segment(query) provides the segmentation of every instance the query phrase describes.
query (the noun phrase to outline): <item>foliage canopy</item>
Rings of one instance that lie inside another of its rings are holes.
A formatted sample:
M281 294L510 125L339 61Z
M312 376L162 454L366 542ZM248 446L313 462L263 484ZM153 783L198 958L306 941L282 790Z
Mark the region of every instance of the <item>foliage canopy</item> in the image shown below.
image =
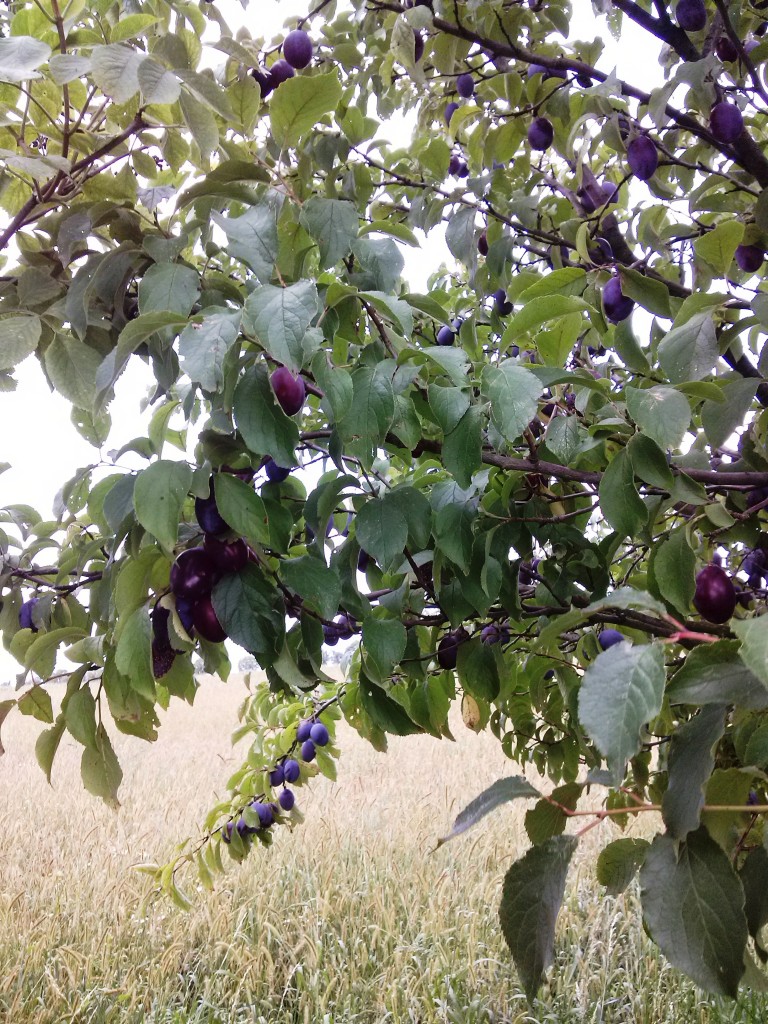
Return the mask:
M577 835L564 833L569 819L620 824L655 811L660 831L652 842L624 836L607 845L596 866L600 880L616 894L639 872L645 925L665 955L709 991L734 996L741 982L763 988L761 931L768 918L768 618L766 611L768 468L768 298L763 279L768 217L764 3L594 0L613 32L656 38L664 81L650 91L603 67L601 39L573 40L567 0L320 1L296 25L313 39L313 57L292 76L275 41L230 28L213 3L14 0L0 17L0 141L3 271L0 281L0 385L11 390L15 365L34 353L50 386L71 402L73 424L95 448L94 461L63 485L52 520L19 503L1 510L2 641L36 685L0 705L0 719L15 708L44 722L36 753L48 777L65 730L81 743L84 786L116 806L121 774L104 722L150 741L157 736L157 706L195 698L194 654L210 672L229 673L224 634L254 656L266 676L244 703L240 732L253 742L202 836L155 875L177 901L176 868L192 861L207 885L227 854L239 861L301 816L288 797L273 807L283 777L294 782L299 721L321 716L331 739L301 753L298 782L334 770L333 724L341 715L379 749L389 733L449 737L448 710L458 700L468 728L492 730L511 760L532 764L557 787L546 795L518 776L499 781L460 814L448 839L510 799L535 799L525 819L532 848L506 875L500 921L530 999L552 959L557 915ZM105 452L114 389L128 363L142 358L152 370L151 428L116 453ZM435 268L425 294L408 290L402 253L442 227L453 264ZM356 638L347 679L340 685L323 672L322 643ZM56 716L46 686L64 657L76 665ZM415 126L408 146L392 144L390 118L404 112Z

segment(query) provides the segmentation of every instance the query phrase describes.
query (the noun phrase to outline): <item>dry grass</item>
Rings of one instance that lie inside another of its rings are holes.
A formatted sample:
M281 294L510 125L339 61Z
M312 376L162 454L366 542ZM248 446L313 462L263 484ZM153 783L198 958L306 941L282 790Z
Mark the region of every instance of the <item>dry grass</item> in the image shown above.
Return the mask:
M307 821L291 835L284 829L270 851L258 852L221 880L214 895L200 891L189 914L149 898L149 881L130 867L147 859L169 859L174 841L198 832L200 821L237 760L228 743L243 687L207 682L194 709L174 705L156 745L121 737L118 748L125 773L122 809L114 815L80 789L77 745L65 739L49 789L34 759L33 741L40 725L17 716L6 722L0 773L0 1020L16 1023L111 1022L365 1024L490 1024L494 1022L687 1022L705 1023L765 1021L767 1003L746 998L734 1006L703 998L658 958L642 932L633 899L601 899L590 876L594 857L605 835L594 829L583 844L559 923L559 959L535 1009L528 1010L496 925L496 907L504 867L527 846L520 811L510 808L490 819L487 826L430 855L436 840L465 801L510 768L493 738L460 731L456 745L421 737L392 742L388 756L378 755L343 728L339 781L316 780L298 795Z

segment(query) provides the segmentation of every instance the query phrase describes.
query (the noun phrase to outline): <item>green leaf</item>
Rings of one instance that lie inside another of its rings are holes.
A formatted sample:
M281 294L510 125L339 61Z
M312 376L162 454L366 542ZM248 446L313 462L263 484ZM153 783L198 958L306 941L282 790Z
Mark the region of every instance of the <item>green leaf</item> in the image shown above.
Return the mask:
M269 203L251 206L241 217L227 218L213 210L210 217L226 234L228 241L228 252L234 257L243 261L252 269L258 280L265 283L270 280L278 254L278 240L276 214L274 207Z
M207 162L211 154L219 147L219 132L215 117L209 108L194 97L188 91L182 90L180 97L180 104L184 121L200 151L203 162Z
M673 677L667 691L669 702L700 706L726 703L747 709L758 710L768 708L768 688L746 666L738 655L740 644L736 641L725 640L696 647L688 653L683 665Z
M532 1003L546 970L553 962L556 919L562 902L569 863L577 845L577 840L571 836L557 836L540 845L533 847L519 860L512 864L505 876L499 914L503 935L510 949L528 999Z
M669 835L675 839L683 839L699 826L704 797L704 790L714 766L716 748L724 732L727 706L723 705L708 705L697 716L680 726L672 736L669 753L668 768L668 785L662 800L662 816Z
M75 626L65 626L37 636L27 648L24 654L24 666L38 675L41 679L46 679L52 675L55 667L57 650L61 644L81 639L84 635L84 630Z
M227 354L238 336L240 318L239 314L216 312L205 317L201 323L190 323L182 332L179 338L179 354L181 370L195 383L199 383L204 390L211 392L220 391L224 382L224 362Z
M127 103L139 90L138 69L145 55L119 43L104 46L94 46L91 52L91 68L94 81L106 96L121 104Z
M605 471L599 485L599 497L600 507L606 520L620 537L633 536L645 526L648 516L648 510L639 495L634 482L634 472L630 453L625 448L615 456Z
M85 684L68 698L64 717L68 731L82 745L97 752L98 748L96 713L96 702L89 685Z
M232 640L252 653L262 667L271 664L279 655L285 637L285 611L282 599L276 588L268 582L256 566L250 563L240 572L227 575L214 587L212 596L214 609L221 625Z
M198 272L191 267L176 263L159 263L151 266L144 275L139 285L138 297L141 314L153 312L177 313L183 316L188 315L199 295L200 287Z
M399 620L384 618L379 618L374 615L369 615L363 620L362 633L363 642L366 652L373 661L382 679L387 677L399 662L405 652L406 642L406 629Z
M723 401L706 400L703 404L701 410L702 424L708 440L713 447L725 444L734 432L742 423L752 403L759 381L754 379L739 379L726 381L721 384Z
M52 727L42 731L37 738L35 745L35 752L38 763L44 772L50 785L51 779L52 764L65 728L65 720L61 713Z
M408 525L405 517L396 504L382 499L369 499L358 512L355 523L356 535L361 547L369 554L384 568L394 567L401 561L408 534Z
M333 266L350 251L351 244L358 234L359 220L357 211L351 202L323 198L315 196L306 201L301 209L300 222L319 245L321 269Z
M49 45L39 39L23 35L15 35L0 39L0 81L15 83L32 79L37 79L42 76L36 71L48 58L51 53L51 49Z
M465 414L454 429L445 436L442 455L445 467L456 480L461 488L470 488L473 474L482 467L482 435L483 419L481 410L474 405Z
M656 836L640 873L641 898L645 925L652 938L672 964L682 970L705 990L735 998L744 968L743 961L748 932L744 908L744 893L740 882L725 853L709 836L704 828L700 828L680 844L668 836Z
M458 814L449 833L438 841L438 845L442 845L476 825L481 819L505 803L519 799L541 798L541 793L522 776L511 776L497 780L474 799Z
M688 401L677 389L662 385L659 385L645 390L628 387L625 391L625 398L629 414L642 432L655 441L662 449L678 448L681 444L690 424L691 413Z
M693 246L697 257L710 265L720 276L724 276L730 267L736 250L743 240L745 228L743 223L735 219L730 219L719 224L694 241Z
M97 391L96 381L102 359L99 352L70 334L56 336L45 352L45 366L51 380L57 391L76 406L85 409L93 409Z
M35 685L25 692L18 700L18 709L22 714L27 715L47 724L53 723L54 719L51 698L48 692L41 685Z
M272 136L278 146L282 148L293 146L316 125L323 116L336 110L340 104L342 91L337 72L331 72L309 76L297 76L282 83L270 99L270 119Z
M361 671L359 686L360 703L363 709L376 727L386 733L402 736L420 733L425 731L408 716L402 705L389 696L385 689L373 682L365 673Z
M755 846L747 855L739 871L739 875L745 895L745 910L749 933L756 939L762 929L768 921L768 888L765 883L768 872L768 853L764 846Z
M672 328L660 343L658 353L662 368L672 384L701 380L712 370L719 356L716 332L712 315L707 311L695 315L679 326Z
M133 491L133 500L136 516L140 524L159 541L166 550L172 549L176 542L182 506L192 484L192 471L187 464L168 460L157 460L138 474Z
M249 450L256 454L269 455L281 466L288 468L296 465L295 448L299 441L299 432L296 422L281 410L270 384L266 368L263 364L256 364L248 369L241 378L235 390L233 404L235 420Z
M635 477L652 486L671 491L674 486L674 478L666 457L657 443L643 433L639 433L632 436L627 445L626 450L629 455Z
M269 546L272 539L270 534L269 521L264 502L259 494L248 484L229 473L220 473L215 477L214 492L218 510L222 517L233 530L252 544Z
M683 615L689 614L695 590L695 570L696 560L695 555L688 542L686 530L683 526L672 531L656 550L653 560L653 574L661 596Z
M152 627L146 605L134 610L120 625L119 636L115 650L115 664L117 669L129 681L131 688L154 703L156 694L152 666L151 651Z
M36 350L41 334L41 320L36 316L23 315L25 316L7 316L0 319L0 371L11 370L28 356ZM0 38L0 43L5 41Z
M308 328L318 311L318 298L316 286L310 281L301 281L286 287L280 287L267 284L257 288L247 297L245 308L246 320L269 355L286 366L294 373L299 371L312 353L305 351L302 343Z
M667 286L661 282L629 268L621 267L620 274L622 294L634 300L645 309L658 316L671 319L670 296Z
M146 103L169 104L175 103L180 95L181 87L177 76L166 68L161 62L151 57L147 57L139 64L137 75L139 87ZM130 16L123 21L118 23L121 38L128 38L122 31L129 31L126 23L134 19L149 19L153 22L158 20L150 15L142 15L138 14Z
M482 394L491 402L491 417L494 424L506 440L513 441L522 433L538 410L538 399L541 393L541 385L532 373L512 360L506 360L495 366L487 364L482 373L481 384Z
M476 638L459 646L457 661L457 671L463 691L481 700L492 702L499 696L500 685L499 669L494 651L491 646L482 643Z
M316 611L325 619L331 619L338 612L342 594L341 581L337 572L318 558L306 555L291 559L286 559L281 562L280 573L287 586L303 598L305 604Z
M374 367L360 366L352 372L353 398L349 412L337 425L340 435L347 440L359 439L364 446L367 458L372 460L378 447L384 439L393 421L395 408L391 373L385 365L379 364Z
M641 749L642 741L641 731L660 712L664 692L665 674L663 648L658 644L637 647L627 643L620 643L599 654L584 674L578 698L579 719L590 738L605 757L615 786L620 785L624 777L627 761Z
M580 311L594 311L594 307L579 297L555 294L542 296L531 300L524 307L511 321L505 330L502 339L502 345L505 349L524 335L536 330L549 321Z
M742 661L758 678L768 688L768 617L761 616L747 620L732 620L732 628L742 642L739 654Z
M96 748L87 747L83 752L81 760L81 774L85 790L100 798L115 810L120 806L117 795L122 778L122 772L108 735L101 723L96 730Z
M610 843L600 851L596 865L596 876L598 881L607 888L607 895L616 896L624 892L643 863L651 844L644 839L632 838L620 838Z
M532 844L540 845L552 837L563 833L569 819L564 809L575 810L584 786L580 783L568 783L553 790L550 799L545 798L538 801L525 815L525 829Z

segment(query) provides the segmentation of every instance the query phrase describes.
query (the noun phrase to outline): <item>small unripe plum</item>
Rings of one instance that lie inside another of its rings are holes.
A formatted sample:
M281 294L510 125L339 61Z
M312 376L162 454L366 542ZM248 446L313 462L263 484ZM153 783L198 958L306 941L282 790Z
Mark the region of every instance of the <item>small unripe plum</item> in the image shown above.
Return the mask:
M283 53L286 60L291 67L298 70L308 67L313 55L313 45L310 37L307 32L300 29L295 29L286 36L283 45Z
M316 757L316 751L314 742L310 739L308 739L301 745L301 759L307 762L311 762Z
M723 62L733 62L737 60L739 56L738 49L728 35L721 35L718 39L715 45L715 51L718 58Z
M554 131L552 123L546 117L538 117L533 120L528 129L528 142L532 149L538 151L545 151L551 146L554 136Z
M514 308L512 303L507 300L506 292L502 287L493 293L494 305L497 313L501 316L505 316L510 314Z
M706 8L703 0L679 0L675 10L675 16L678 24L685 32L698 32L705 28L707 23L707 17Z
M453 344L456 336L449 326L445 325L438 330L436 337L437 344L443 346L449 346Z
M269 774L270 786L277 787L283 784L284 780L284 770L282 765L277 765Z
M740 109L735 104L725 101L721 101L713 106L710 113L710 130L717 141L726 144L731 144L740 136L743 130L743 119Z
M295 415L302 409L306 394L305 382L301 376L296 377L285 367L279 367L271 374L271 384L277 400L284 412L289 416Z
M298 761L292 758L286 760L283 764L284 780L288 783L293 783L297 782L300 776L300 766Z
M187 598L195 600L209 593L217 579L218 575L215 564L203 547L194 547L181 552L171 568L170 575L170 583L171 589L177 598Z
M634 301L624 295L621 289L621 283L619 277L612 277L603 288L602 296L604 312L608 320L613 323L618 323L628 318L634 307Z
M630 169L637 178L643 181L649 180L656 171L658 164L658 151L652 140L647 135L641 135L632 140L627 147L627 158Z
M314 723L310 718L309 720L304 720L298 724L296 738L299 743L302 743L310 738L311 730Z
M735 260L740 269L745 272L754 273L759 270L763 263L765 258L764 250L760 246L754 245L739 245L735 252Z
M280 483L286 480L290 474L291 469L279 466L270 456L264 464L265 473L270 482L276 483Z
M213 643L222 643L227 637L226 632L221 625L214 609L210 596L206 595L196 601L193 612L193 621L195 629L202 638Z
M204 541L204 549L211 557L218 571L222 575L238 572L247 565L249 558L249 548L243 539L239 538L230 542L223 542L207 535Z
M312 726L310 732L310 740L317 746L326 746L329 740L329 733L327 727L321 722L315 722Z
M737 594L731 579L721 567L711 564L704 567L697 575L693 603L698 612L709 621L718 624L728 621L733 614L737 601Z
M271 66L270 73L274 88L276 88L285 81L295 76L295 70L288 61L284 59L280 59Z
M444 115L445 122L447 126L451 126L450 125L453 114L459 109L460 104L453 102L448 103L445 110Z
M25 601L21 606L19 612L19 625L21 629L29 629L34 633L38 632L38 627L34 624L33 617L33 611L39 601L40 598L34 597Z
M469 99L473 96L475 87L473 76L469 73L463 73L458 76L456 80L456 89L459 96L465 99Z
M617 630L612 628L606 628L601 631L598 637L599 645L604 651L626 640L625 636Z
M487 234L484 230L478 238L477 243L477 248L479 253L483 256L487 256L489 249Z
M283 789L279 795L278 800L281 808L285 811L290 811L293 807L295 803L295 797L293 792L288 789Z

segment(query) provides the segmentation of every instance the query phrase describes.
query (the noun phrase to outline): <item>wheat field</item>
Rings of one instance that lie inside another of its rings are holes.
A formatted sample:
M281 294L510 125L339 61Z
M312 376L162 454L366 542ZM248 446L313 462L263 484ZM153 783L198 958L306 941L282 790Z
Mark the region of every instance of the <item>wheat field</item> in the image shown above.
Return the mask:
M63 740L49 787L35 761L33 745L41 724L15 714L5 721L0 776L0 1022L206 1024L300 1022L304 1024L465 1024L571 1022L761 1022L768 1018L768 1001L747 995L734 1005L703 996L662 961L642 932L634 893L614 900L600 895L591 873L597 851L614 833L609 822L590 832L580 846L558 925L557 960L534 1008L528 1007L497 926L496 909L504 870L526 847L522 808L507 807L466 835L435 851L435 842L465 803L499 776L515 771L491 736L477 736L455 723L456 743L419 737L391 741L388 755L378 754L342 726L337 737L343 752L336 783L318 777L296 794L306 821L292 833L283 828L270 850L257 849L241 866L233 865L211 894L185 880L194 905L188 913L153 895L151 880L134 869L139 862L170 860L175 842L200 834L201 822L238 760L229 740L245 688L206 679L193 709L177 702L169 709L157 744L119 737L116 742L124 773L121 810L113 813L81 789L78 748L73 740Z

